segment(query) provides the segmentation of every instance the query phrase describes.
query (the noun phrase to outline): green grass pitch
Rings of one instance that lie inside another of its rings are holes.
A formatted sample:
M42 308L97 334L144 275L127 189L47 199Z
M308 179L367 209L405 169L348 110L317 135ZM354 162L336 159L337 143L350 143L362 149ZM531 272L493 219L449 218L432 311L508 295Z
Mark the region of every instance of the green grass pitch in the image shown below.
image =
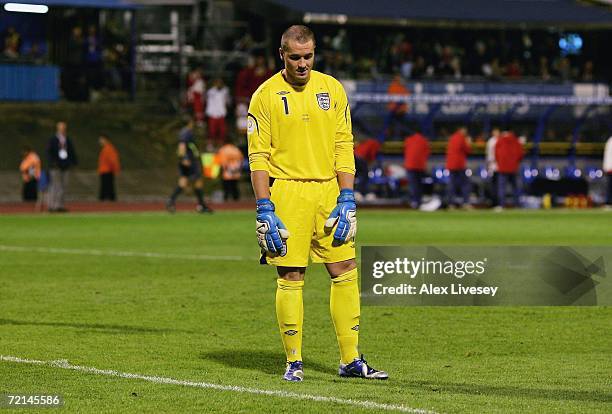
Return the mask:
M329 280L322 266L312 266L307 273L305 290L304 383L283 383L284 360L274 312L275 274L272 268L258 265L253 212L220 212L208 217L194 214L95 214L0 216L0 355L43 361L66 360L73 365L188 381L242 387L233 391L150 382L52 366L0 361L0 393L62 394L66 400L61 412L98 413L133 412L207 412L258 413L378 412L382 409L328 400L304 400L285 394L266 395L243 392L248 388L372 402L444 413L561 413L612 412L612 311L610 307L521 308L363 307L360 346L371 364L389 372L391 380L375 382L337 378L338 351L328 310ZM612 245L612 215L601 211L419 213L363 210L359 214L358 245L447 244L505 245L520 244Z

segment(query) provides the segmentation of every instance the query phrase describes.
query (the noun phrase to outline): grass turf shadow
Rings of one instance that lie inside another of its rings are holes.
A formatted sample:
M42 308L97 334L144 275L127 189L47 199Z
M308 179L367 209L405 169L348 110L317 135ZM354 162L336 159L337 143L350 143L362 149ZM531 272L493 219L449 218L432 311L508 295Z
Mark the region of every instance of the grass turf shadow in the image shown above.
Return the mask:
M561 401L566 400L577 401L600 402L608 403L612 402L612 393L601 392L597 391L578 391L563 389L550 389L514 386L501 386L482 384L465 384L446 382L418 381L403 381L397 378L393 383L399 383L403 387L430 391L448 394L457 394L485 396L516 397L523 399Z
M217 362L230 367L262 372L268 374L278 374L284 372L284 364L285 358L283 354L279 352L267 351L265 350L226 349L214 351L204 352L199 355L200 359ZM321 364L315 361L310 360L305 363L305 369L333 375L334 371L334 366Z
M102 324L96 323L90 324L86 323L64 322L51 322L29 321L25 321L6 319L0 319L0 325L31 326L65 327L115 334L120 333L132 334L137 333L171 333L175 332L184 333L195 333L192 331L172 329L162 328L164 329L154 328L109 324Z

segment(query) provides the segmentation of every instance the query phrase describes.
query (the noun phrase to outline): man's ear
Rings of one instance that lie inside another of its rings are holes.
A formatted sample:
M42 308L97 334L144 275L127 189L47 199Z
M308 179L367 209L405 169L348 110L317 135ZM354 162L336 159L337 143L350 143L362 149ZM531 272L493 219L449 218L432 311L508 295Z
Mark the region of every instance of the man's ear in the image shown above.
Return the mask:
M279 55L280 59L284 61L283 54L284 53L282 48L279 48Z

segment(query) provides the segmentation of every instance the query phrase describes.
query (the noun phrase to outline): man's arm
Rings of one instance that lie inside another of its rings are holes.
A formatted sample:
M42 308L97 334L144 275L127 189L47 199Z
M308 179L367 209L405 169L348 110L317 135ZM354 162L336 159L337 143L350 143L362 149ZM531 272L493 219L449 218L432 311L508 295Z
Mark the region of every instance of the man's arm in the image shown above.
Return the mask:
M249 156L249 164L251 171L251 179L257 202L256 230L259 246L266 252L273 255L285 256L287 252L286 240L290 235L285 226L275 212L275 206L270 199L269 176L269 161L271 150L271 130L270 113L265 101L265 94L260 91L252 97L247 117L247 132Z
M354 186L354 182L355 178L354 174L350 174L345 172L338 171L337 173L338 185L339 183L340 190L346 189L353 190Z
M259 171L251 171L251 180L255 195L257 200L262 199L270 199L269 176L268 171L257 170Z
M336 110L335 158L334 160L338 183L340 188L340 193L337 200L337 205L332 211L325 223L325 228L330 231L336 226L334 234L334 242L339 243L344 243L354 238L357 230L356 221L356 205L353 191L355 170L353 144L353 139L350 115L350 110L345 92L341 85L338 85L338 100Z
M178 145L177 150L177 154L180 160L181 164L188 166L190 165L190 160L186 157L187 151L187 147L185 142L180 142Z
M337 87L336 118L335 144L334 163L336 172L339 178L341 173L345 173L354 176L355 172L354 153L354 148L350 109L344 88L338 83ZM343 183L339 181L341 188ZM351 189L353 188L351 184Z

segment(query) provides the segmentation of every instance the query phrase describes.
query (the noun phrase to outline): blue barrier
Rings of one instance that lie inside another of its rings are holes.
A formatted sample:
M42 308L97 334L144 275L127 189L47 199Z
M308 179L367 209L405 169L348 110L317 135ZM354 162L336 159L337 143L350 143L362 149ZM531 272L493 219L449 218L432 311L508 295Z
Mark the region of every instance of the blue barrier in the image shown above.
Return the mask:
M1 64L0 67L0 100L19 101L57 101L59 98L59 67L50 65L46 66Z

